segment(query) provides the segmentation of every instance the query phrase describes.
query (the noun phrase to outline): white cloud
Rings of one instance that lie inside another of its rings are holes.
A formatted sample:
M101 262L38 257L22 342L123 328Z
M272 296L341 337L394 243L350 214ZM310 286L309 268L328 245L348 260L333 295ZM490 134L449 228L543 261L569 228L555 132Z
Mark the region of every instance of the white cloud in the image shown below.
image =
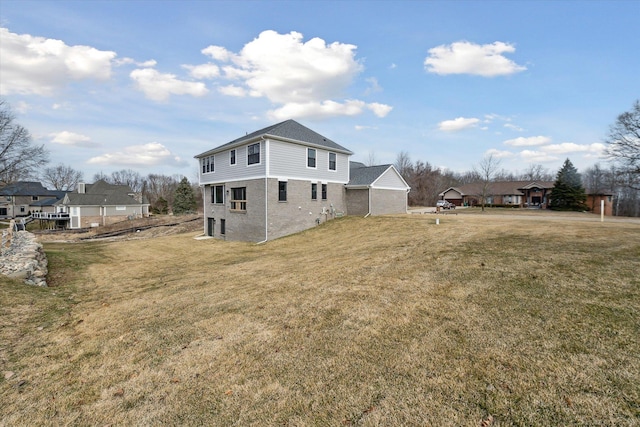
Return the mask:
M53 133L49 135L52 143L58 144L66 146L79 147L92 147L97 144L91 142L91 138L85 135L80 134L67 131L60 131L62 132Z
M202 53L216 60L226 62L230 60L234 55L225 48L220 46L215 46L213 45L201 50L201 54Z
M336 102L329 100L321 102L293 103L286 103L283 107L267 112L270 118L278 120L284 120L293 117L301 117L324 118L336 116L353 116L361 114L366 105L363 101L355 100L349 100L343 103Z
M366 105L366 107L370 110L378 117L382 118L386 116L392 109L394 108L388 105L377 103L371 103Z
M219 92L225 95L229 96L240 97L244 97L248 95L246 90L242 87L234 85L226 85L228 86L223 86L219 88L218 89Z
M368 109L379 117L385 117L392 107L377 103L366 104L362 101L344 98L347 89L364 68L355 58L356 45L337 42L328 44L320 38L313 38L305 42L301 33L293 31L287 34L280 34L271 30L261 32L258 37L248 43L237 53L232 52L221 46L210 46L202 50L203 54L218 62L220 70L220 78L230 80L234 83L219 88L220 93L230 96L242 96L263 97L278 106L268 114L274 118L322 117L359 114ZM375 77L366 80L370 85L369 92L381 89Z
M521 132L525 130L524 129L518 126L511 123L505 123L504 126L505 127L515 131Z
M504 141L504 145L515 146L539 146L547 144L551 142L551 138L543 136L536 136L532 137L520 137L513 139L511 139Z
M11 33L7 28L0 28L0 56L2 63L0 70L0 92L6 94L14 93L50 96L57 90L63 87L71 81L87 79L106 80L111 77L111 70L112 60L116 57L116 53L111 51L103 51L87 46L80 45L70 46L59 40L36 37L26 34L19 34Z
M183 67L189 70L192 77L198 79L211 79L220 76L220 68L214 64L208 63L195 66L189 65L183 65Z
M547 145L541 148L543 150L548 153L557 154L582 153L586 153L598 155L602 155L605 149L605 145L600 143L586 144L579 144L568 142L557 144Z
M174 155L162 144L155 142L145 144L129 146L120 151L109 153L94 157L88 160L88 164L139 167L148 166L157 166L162 164L177 165L183 165L184 163L180 157Z
M465 129L469 128L474 127L481 121L476 118L469 118L459 117L454 119L442 121L438 125L439 130L447 132L459 131Z
M370 77L365 79L366 82L370 85L368 89L367 87L366 94L369 94L382 91L382 87L380 85L378 81L375 77Z
M125 57L126 58L117 59L113 62L119 66L133 64L139 67L147 68L156 66L157 65L157 61L153 59L141 62L135 60L131 58Z
M497 159L513 157L515 154L509 151L503 151L496 149L490 149L486 151L485 155L489 156L490 155Z
M446 45L441 45L428 50L429 56L425 59L424 64L427 71L441 75L456 74L466 74L479 75L485 77L492 77L513 74L527 69L506 58L503 54L515 52L515 47L510 44L497 41L491 44L480 45L465 41L461 41Z
M523 150L520 154L521 158L526 161L531 162L550 162L559 160L559 158L551 155L543 151Z
M150 68L132 70L130 74L131 79L135 81L138 89L145 93L147 98L157 101L166 101L172 95L191 95L197 97L205 95L208 91L204 83L200 82L192 82L177 79L175 75L166 73L161 73L154 69Z

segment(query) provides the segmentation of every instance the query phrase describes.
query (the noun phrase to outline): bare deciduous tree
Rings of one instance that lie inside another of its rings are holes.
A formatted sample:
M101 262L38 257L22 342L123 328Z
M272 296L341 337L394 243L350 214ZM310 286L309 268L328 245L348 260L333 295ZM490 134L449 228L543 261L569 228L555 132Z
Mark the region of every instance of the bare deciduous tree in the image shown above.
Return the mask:
M41 178L47 186L51 187L56 190L67 191L73 191L77 186L77 184L83 180L83 173L61 163L54 167L45 168L42 174Z
M15 118L9 106L4 100L0 99L0 182L10 183L29 178L35 178L42 166L46 165L50 159L47 151L43 145L39 146L33 144L31 137L27 129L15 122Z
M607 150L607 154L613 159L618 161L633 174L640 175L640 100L636 100L631 111L620 114L615 122L610 128L607 140L608 145Z
M491 185L500 165L500 161L491 155L488 155L482 160L474 170L479 176L481 184L480 191L478 195L481 201L482 211L484 211L487 198L491 197Z

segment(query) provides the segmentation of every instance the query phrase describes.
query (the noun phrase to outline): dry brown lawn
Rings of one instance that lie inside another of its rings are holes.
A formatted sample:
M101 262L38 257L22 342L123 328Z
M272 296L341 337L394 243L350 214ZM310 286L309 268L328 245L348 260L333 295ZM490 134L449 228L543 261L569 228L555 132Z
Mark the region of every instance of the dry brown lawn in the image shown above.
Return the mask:
M640 223L607 220L577 214L558 217L480 214L441 215L437 226L434 214L368 218L345 217L302 233L261 245L194 239L195 233L116 242L44 243L50 262L49 289L35 288L0 278L0 425L281 425L302 426L385 425L639 425L640 418Z

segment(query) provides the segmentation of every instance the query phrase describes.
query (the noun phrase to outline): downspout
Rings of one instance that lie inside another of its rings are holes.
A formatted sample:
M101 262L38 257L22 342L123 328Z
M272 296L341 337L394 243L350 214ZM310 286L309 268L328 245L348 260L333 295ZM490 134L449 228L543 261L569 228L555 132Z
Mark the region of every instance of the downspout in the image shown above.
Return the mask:
M371 204L372 206L371 198L372 198L371 194L372 188L370 187L368 187L368 213L363 217L365 218L369 217L371 214Z
M208 235L207 230L208 221L207 217L206 206L206 195L205 186L202 184L198 184L201 189L202 196L203 202L203 236L207 236ZM213 230L213 234L215 235L215 233Z
M257 245L265 243L268 241L268 181L269 173L268 148L268 140L263 136L260 137L265 143L265 157L264 155L265 166L265 219L264 217L265 223L265 236L264 240L256 243Z

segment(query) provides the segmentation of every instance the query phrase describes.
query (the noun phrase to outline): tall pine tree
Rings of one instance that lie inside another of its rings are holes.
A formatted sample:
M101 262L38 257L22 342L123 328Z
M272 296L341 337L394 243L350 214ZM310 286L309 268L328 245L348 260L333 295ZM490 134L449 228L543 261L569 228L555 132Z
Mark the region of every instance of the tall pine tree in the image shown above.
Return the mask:
M551 195L550 208L556 210L569 210L580 211L586 209L586 196L580 175L569 159L567 158L559 171L558 171Z
M185 176L181 181L176 189L174 198L173 209L173 214L181 214L195 211L197 205L194 192L192 187L187 178Z

